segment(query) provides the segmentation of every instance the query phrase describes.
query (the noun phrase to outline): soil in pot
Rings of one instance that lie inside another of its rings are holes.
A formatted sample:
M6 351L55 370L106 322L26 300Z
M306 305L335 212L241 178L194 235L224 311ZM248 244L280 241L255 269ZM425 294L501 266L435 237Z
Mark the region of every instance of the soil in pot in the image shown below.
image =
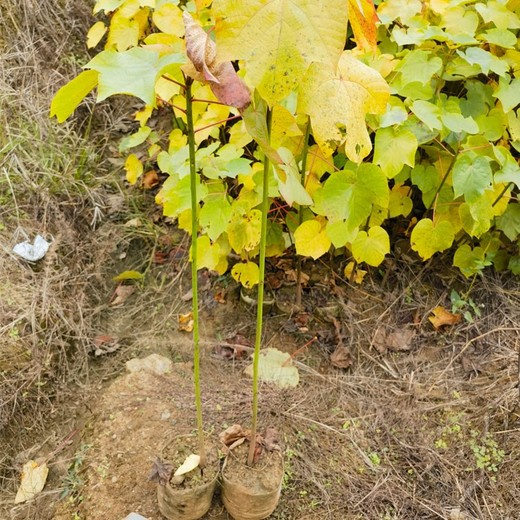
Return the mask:
M167 467L163 474L167 474L167 481L158 484L157 493L160 511L167 518L171 520L196 520L202 517L209 510L219 474L220 462L217 448L210 443L206 443L206 463L203 469L198 467L180 477L174 477L175 470L180 467L189 455L198 453L198 445L196 437L181 437L165 446L161 454L162 468Z
M275 509L279 501L284 470L282 451L264 451L253 467L246 466L249 445L246 441L243 444L233 449L226 459L222 474L222 499L228 513L236 520L260 520L268 517Z

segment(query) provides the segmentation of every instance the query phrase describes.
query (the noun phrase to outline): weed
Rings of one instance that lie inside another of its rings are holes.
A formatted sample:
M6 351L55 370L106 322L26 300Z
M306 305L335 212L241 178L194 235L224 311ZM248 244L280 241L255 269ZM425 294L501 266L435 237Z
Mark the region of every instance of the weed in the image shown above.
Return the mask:
M481 437L479 432L475 430L471 431L470 447L474 456L476 468L478 469L482 469L487 472L491 472L496 473L500 464L503 462L505 455L505 451L499 448L498 444L491 434L487 433Z
M60 499L68 498L73 505L77 505L82 502L81 490L84 484L84 481L81 475L83 469L83 465L89 450L92 446L89 444L82 444L75 453L74 458L63 481L63 490L60 495Z

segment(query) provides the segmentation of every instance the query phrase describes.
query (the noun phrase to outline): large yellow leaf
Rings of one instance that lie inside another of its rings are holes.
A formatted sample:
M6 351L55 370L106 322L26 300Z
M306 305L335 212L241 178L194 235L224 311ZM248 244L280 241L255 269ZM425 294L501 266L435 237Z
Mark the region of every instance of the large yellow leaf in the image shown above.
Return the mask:
M348 0L214 0L213 11L216 17L215 31L219 58L223 61L241 59L245 60L246 72L246 81L256 88L268 103L272 104L284 98L299 85L310 63L315 62L324 64L333 69L337 63L345 44L348 13Z
M337 70L329 68L317 63L310 66L300 89L299 110L310 115L313 135L321 149L328 155L340 145L345 144L345 152L349 159L358 162L368 155L371 149L371 143L365 124L366 113L384 113L389 95L389 87L380 74L345 52L340 59Z

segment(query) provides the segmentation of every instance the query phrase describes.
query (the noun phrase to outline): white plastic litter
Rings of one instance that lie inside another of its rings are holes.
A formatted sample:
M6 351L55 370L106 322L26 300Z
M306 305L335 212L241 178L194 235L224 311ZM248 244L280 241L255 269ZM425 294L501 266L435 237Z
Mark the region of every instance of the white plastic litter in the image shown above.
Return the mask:
M37 235L34 240L32 244L28 241L29 240L16 244L11 251L26 260L34 262L39 260L43 258L47 252L50 246L50 242L46 241L41 235Z
M132 512L126 517L122 520L147 520L147 519L139 514Z

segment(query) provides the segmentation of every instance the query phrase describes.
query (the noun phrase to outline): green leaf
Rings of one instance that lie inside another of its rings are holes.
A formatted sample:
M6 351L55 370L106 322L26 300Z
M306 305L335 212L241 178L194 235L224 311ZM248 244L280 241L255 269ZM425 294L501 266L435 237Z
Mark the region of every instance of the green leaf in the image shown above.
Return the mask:
M150 135L152 131L149 126L142 127L136 132L122 139L119 145L119 152L122 153L126 151L131 148L138 146L146 141L146 140Z
M320 63L322 67L331 70L336 66L345 44L348 13L348 0L307 0L295 3L289 0L213 0L213 12L216 18L215 32L219 57L222 61L231 60L245 60L246 81L258 89L263 98L270 104L276 103L284 98L300 84L308 67L312 62Z
M500 46L506 48L514 48L517 42L517 39L514 33L510 31L505 29L500 29L495 28L488 30L480 36L488 43Z
M509 79L509 76L500 78L499 82L499 86L494 92L493 96L499 99L502 104L504 112L507 113L520 104L520 78Z
M113 280L119 282L129 280L141 280L145 277L144 276L143 274L137 271L133 270L129 270L127 271L121 272L121 273L114 277L113 276Z
M126 94L135 96L141 99L148 105L155 106L155 85L158 78L173 65L177 68L186 61L182 54L172 54L160 58L159 53L155 51L139 47L135 47L123 52L118 52L114 50L105 50L96 55L85 67L99 72L98 91L97 102L101 101L114 94Z
M442 67L442 60L436 56L432 58L430 52L421 50L414 50L407 53L396 69L401 73L402 81L405 84L414 82L418 82L424 85L430 81L434 74L438 73Z
M380 166L384 174L389 178L395 177L402 169L405 164L413 167L415 163L415 155L417 150L418 144L416 137L410 131L399 128L383 128L376 131L374 158L374 162Z
M471 65L478 65L483 73L487 75L491 71L501 76L505 75L509 67L504 61L487 51L478 47L469 47L465 52L457 51L458 55L466 60Z
M419 221L414 228L411 235L411 248L415 251L425 260L429 259L437 252L441 252L451 247L454 239L454 232L451 223L446 221L442 221L435 225L431 219L426 218Z
M368 163L362 163L357 169L357 173L347 170L336 172L329 177L322 188L318 189L314 194L315 202L314 210L317 214L326 216L331 221L343 220L347 221L347 227L353 229L366 221L372 211L372 206L376 204L382 207L388 207L389 193L387 180L379 168L375 165Z
M353 241L358 233L358 226L352 226L347 220L339 220L335 221L327 221L326 231L327 235L335 248L340 248Z
M199 223L213 241L217 240L221 234L225 231L231 218L232 210L231 204L228 201L225 193L218 193L214 194L210 194L204 201L204 204L200 211L199 218Z
M352 244L352 252L355 259L358 263L365 262L369 265L373 266L377 266L381 264L385 257L390 251L390 243L388 234L384 229L378 226L374 226L369 229L368 233L364 231L360 231Z
M177 176L171 175L164 183L156 198L156 202L163 205L163 215L170 217L178 217L180 213L191 208L191 199L190 178L187 176L179 180ZM199 202L206 197L208 189L206 185L201 183L199 177L197 177L197 201Z
M304 222L298 227L294 233L295 244L297 254L304 256L310 256L316 260L318 258L327 252L331 246L331 242L327 235L326 231L318 220L309 220Z
M74 111L81 102L95 87L98 83L98 72L93 70L87 70L82 72L75 78L58 90L51 103L50 112L50 117L56 116L59 123L64 122Z
M341 55L337 69L330 69L318 63L313 63L300 86L298 111L310 115L313 135L322 151L328 155L339 146L344 145L346 154L353 162L359 162L368 155L372 147L365 121L366 113L384 113L389 97L389 88L386 82L378 72L362 63L347 52Z
M484 3L478 2L480 3L475 4L475 8L482 17L485 22L488 23L492 22L500 29L516 29L520 28L520 19L515 13L508 9L505 2L492 0Z
M441 110L437 106L432 103L422 100L417 100L412 103L410 108L414 114L432 130L436 129L438 130L442 129L442 124L440 118Z
M484 192L487 188L491 187L492 179L492 171L489 162L485 157L479 156L474 158L467 154L459 155L452 170L454 195L456 198L463 195L466 201L470 203L478 199Z
M253 262L247 262L243 263L241 262L234 265L231 272L232 276L236 281L240 283L245 287L249 289L253 287L259 283L259 269L257 264Z
M464 131L469 134L475 134L479 132L479 128L475 120L471 117L464 117L462 114L454 112L449 112L447 113L441 113L441 120L444 126L451 131L455 133L460 133Z
M480 272L487 266L491 265L493 263L486 259L485 251L480 247L471 248L468 244L464 244L457 249L454 256L453 263L454 266L460 269L464 276L468 278L475 274Z
M496 225L497 229L503 231L506 236L512 241L516 240L520 234L520 203L513 203L509 204L504 214L498 217Z

